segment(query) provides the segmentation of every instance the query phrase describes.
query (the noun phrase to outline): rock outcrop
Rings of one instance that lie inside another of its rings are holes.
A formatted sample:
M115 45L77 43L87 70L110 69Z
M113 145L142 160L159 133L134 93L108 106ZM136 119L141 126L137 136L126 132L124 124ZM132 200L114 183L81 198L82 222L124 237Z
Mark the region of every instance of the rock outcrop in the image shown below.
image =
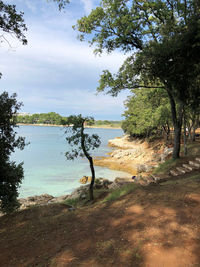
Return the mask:
M43 205L47 205L51 203L61 203L69 199L77 199L75 198L82 199L86 199L88 194L89 186L91 185L87 184L85 185L83 185L75 189L71 194L67 195L60 196L56 197L53 196L48 194L44 194L36 196L32 196L25 198L21 198L19 199L20 205L21 203L20 210L21 210L32 207L32 206ZM109 189L109 187L113 182L103 178L97 178L95 181L94 189L101 189L99 188Z
M110 156L95 159L95 165L100 166L104 166L112 169L121 170L130 173L131 175L135 175L141 173L144 175L149 173L152 169L158 166L158 163L165 161L168 155L172 153L172 148L165 147L160 143L154 144L150 144L143 140L135 139L129 137L126 135L122 137L109 140L109 146L116 148L108 155Z

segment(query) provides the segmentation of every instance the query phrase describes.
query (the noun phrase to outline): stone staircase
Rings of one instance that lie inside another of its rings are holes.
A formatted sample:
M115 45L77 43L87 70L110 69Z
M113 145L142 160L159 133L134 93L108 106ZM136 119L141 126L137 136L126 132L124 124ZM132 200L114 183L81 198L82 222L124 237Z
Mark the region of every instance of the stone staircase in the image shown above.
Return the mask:
M156 184L168 180L173 177L174 177L187 173L191 172L191 171L200 169L200 157L196 157L194 160L190 160L187 164L182 164L182 166L181 167L177 167L169 172L169 175L162 176L159 176L151 174L150 176L146 177L142 177L136 181L134 182L141 184L142 186L146 186L150 184Z
M170 173L168 173L172 176L176 176L187 173L188 172L192 172L190 171L200 169L200 158L198 157L197 157L193 160L191 160L187 163L189 164L184 164L180 167L175 168L177 169L171 170L170 169Z

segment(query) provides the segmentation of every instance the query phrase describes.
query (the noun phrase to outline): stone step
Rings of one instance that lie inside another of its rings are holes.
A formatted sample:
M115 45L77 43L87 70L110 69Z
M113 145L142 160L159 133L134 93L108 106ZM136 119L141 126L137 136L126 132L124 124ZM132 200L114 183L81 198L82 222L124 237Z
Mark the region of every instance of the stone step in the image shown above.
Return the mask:
M198 157L196 157L195 160L200 163L200 158Z
M147 178L150 184L151 183L156 183L155 179L152 178L154 177L148 176L148 178Z
M188 171L187 170L181 167L177 167L176 170L181 173L184 174Z
M142 185L146 186L150 183L149 182L146 177L142 177L140 180L140 184L142 184Z
M155 175L151 174L150 177L156 182L160 180L160 177L159 177Z
M143 181L145 180L140 179L140 181L138 181L139 184L143 186L146 186L147 184L147 183Z
M200 163L193 161L189 161L189 165L191 165L197 168L200 168Z
M193 169L193 167L191 165L187 164L183 164L182 166L189 171L192 171Z
M170 175L175 176L177 176L181 174L176 170L177 171L173 170L170 170Z

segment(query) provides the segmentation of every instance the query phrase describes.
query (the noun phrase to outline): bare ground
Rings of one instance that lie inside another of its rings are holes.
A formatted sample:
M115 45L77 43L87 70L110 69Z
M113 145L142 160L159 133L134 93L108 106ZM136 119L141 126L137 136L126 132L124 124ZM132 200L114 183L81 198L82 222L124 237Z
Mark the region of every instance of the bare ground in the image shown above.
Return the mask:
M24 210L9 216L0 217L0 266L4 267L11 266L51 266L55 267L68 266L114 266L170 267L195 267L200 266L200 175L198 170L194 172L179 179L175 179L156 186L138 187L131 193L113 202L108 203L97 202L92 205L80 208L73 212L69 212L64 204L56 204Z

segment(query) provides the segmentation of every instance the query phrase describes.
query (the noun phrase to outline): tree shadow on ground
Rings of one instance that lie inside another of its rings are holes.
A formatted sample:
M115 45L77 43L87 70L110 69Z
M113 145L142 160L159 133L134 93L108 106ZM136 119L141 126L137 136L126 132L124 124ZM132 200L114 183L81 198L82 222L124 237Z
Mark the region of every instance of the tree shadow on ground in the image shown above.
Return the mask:
M64 205L50 205L42 207L38 207L0 218L0 246L1 252L0 259L2 266L100 266L147 266L151 267L160 266L174 267L193 266L200 266L200 232L199 228L200 222L200 178L189 184L177 182L173 184L166 183L162 185L142 187L114 202L97 204L82 208L74 212L68 212Z

